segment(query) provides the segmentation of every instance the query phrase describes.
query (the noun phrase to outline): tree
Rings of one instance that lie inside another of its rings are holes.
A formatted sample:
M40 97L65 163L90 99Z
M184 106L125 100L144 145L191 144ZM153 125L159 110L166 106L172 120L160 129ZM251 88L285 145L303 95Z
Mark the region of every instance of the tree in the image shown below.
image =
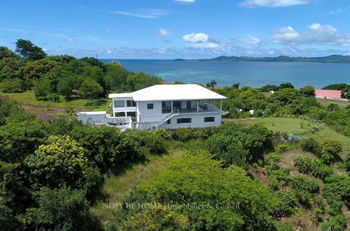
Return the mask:
M51 82L50 80L46 78L42 78L41 80L37 81L36 82L34 85L34 93L37 99L38 98L45 98L53 91L52 88Z
M88 78L84 80L79 89L78 92L79 95L84 98L96 98L100 97L103 93L104 91L100 84L93 80L89 78Z
M0 83L0 90L6 93L16 93L23 92L25 89L25 85L23 81L21 79L17 78L12 78L14 79L6 79L1 82Z
M76 126L70 133L72 137L76 139L86 150L86 155L90 162L94 163L102 172L106 172L108 169L115 168L122 168L125 163L134 161L140 159L141 154L138 150L139 146L137 142L129 137L119 132L117 129L105 126L101 127L80 126Z
M0 126L0 160L7 162L15 163L16 162L21 163L24 158L35 151L37 147L41 144L46 137L46 133L40 126L40 122L28 118L24 121L12 121L3 126Z
M205 85L209 88L215 88L217 84L218 83L214 80L212 80L210 81Z
M57 91L61 94L66 98L68 99L69 98L72 96L73 90L77 90L80 86L81 85L81 81L79 77L75 75L70 75L72 76L63 77L65 78L60 79L57 85Z
M65 185L73 187L89 189L97 184L99 180L98 172L93 168L91 166L86 155L86 151L74 140L67 136L59 137L61 136L50 136L48 139L47 144L39 146L35 153L28 156L24 161L25 166L29 169L29 179L34 189L38 189L43 186L47 186L53 188Z
M290 88L294 89L294 88L293 84L289 83L283 83L279 85L279 89Z
M18 39L16 43L16 52L20 54L23 58L31 60L36 60L41 59L47 56L45 52L44 52L42 48L35 46L32 42L28 40Z
M89 204L85 197L85 194L83 190L73 190L69 188L51 189L43 186L37 194L36 201L39 207L37 208L32 208L27 211L28 215L33 218L31 224L39 230L69 231L72 230L99 230L99 227L95 225L91 226L92 222L88 212Z
M4 58L14 58L19 59L19 57L11 50L6 47L4 47L0 46L0 60Z
M149 182L138 186L126 202L133 203L158 203L160 204L174 206L176 212L187 216L190 223L190 230L274 230L269 213L270 213L277 202L269 190L257 181L251 180L242 169L237 167L221 168L221 162L211 159L210 155L202 153L197 155L187 155L178 159L168 159L164 162L165 168L162 173ZM135 210L124 210L126 218L130 216L134 216L137 212L142 212L142 208L135 208ZM120 217L121 213L116 215Z
M304 87L299 90L300 94L302 94L302 95L310 97L311 96L315 96L315 88L312 86L306 86Z

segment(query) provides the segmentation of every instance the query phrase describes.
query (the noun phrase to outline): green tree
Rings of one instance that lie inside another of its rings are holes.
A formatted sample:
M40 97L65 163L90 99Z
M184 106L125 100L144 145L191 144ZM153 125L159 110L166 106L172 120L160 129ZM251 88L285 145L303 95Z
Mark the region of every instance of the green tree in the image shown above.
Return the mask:
M82 83L78 91L78 93L81 97L86 98L96 98L100 97L103 93L104 91L100 84L93 80L89 78L86 78Z
M17 78L12 78L14 79L6 79L1 82L0 83L0 89L2 92L11 93L16 93L23 92L25 89L26 88L24 83L21 79Z
M210 155L202 153L197 155L187 155L178 159L169 159L163 163L166 167L159 176L147 183L138 186L136 190L126 202L145 203L159 203L165 205L169 204L174 206L179 214L183 214L189 218L190 226L190 230L274 230L269 213L270 213L277 202L272 194L262 185L258 182L250 179L243 170L237 167L226 168L222 169L220 161L212 160ZM126 210L126 217L133 216L136 212L140 212L140 209L135 209L139 211ZM195 205L193 207L185 205Z
M217 84L218 83L214 80L212 80L210 81L205 85L209 88L215 88Z
M68 99L72 96L73 92L73 90L78 90L81 84L81 81L79 77L75 75L70 75L72 76L63 77L65 78L60 79L57 85L57 92L58 92Z
M98 172L93 168L91 166L86 155L86 151L74 140L67 136L60 137L58 136L50 136L48 139L47 144L39 146L35 153L28 156L24 161L25 165L29 171L29 179L34 189L38 189L43 186L47 186L52 188L66 185L79 188L84 188L89 189L97 184L99 180Z
M11 50L6 47L0 46L0 60L6 58L14 58L19 59L19 57Z
M20 54L23 58L31 60L36 60L41 59L47 56L43 49L39 47L34 45L31 41L28 40L18 39L16 43L16 52Z
M138 160L142 155L138 149L139 145L136 141L125 135L114 128L105 126L100 127L80 126L81 127L76 127L70 132L71 136L77 140L86 150L86 154L87 158L104 172L112 168L122 168L124 164Z
M32 208L28 210L28 216L32 217L31 225L35 226L39 230L67 231L76 230L99 230L99 227L95 225L96 223L92 222L88 212L89 204L85 197L84 191L80 190L73 190L69 188L51 189L43 186L37 194L36 201L39 207L37 208Z
M51 82L50 80L46 78L43 78L35 82L34 87L34 93L37 99L38 98L45 98L53 91Z
M298 91L303 95L306 96L315 96L315 88L312 86L306 86L302 88Z

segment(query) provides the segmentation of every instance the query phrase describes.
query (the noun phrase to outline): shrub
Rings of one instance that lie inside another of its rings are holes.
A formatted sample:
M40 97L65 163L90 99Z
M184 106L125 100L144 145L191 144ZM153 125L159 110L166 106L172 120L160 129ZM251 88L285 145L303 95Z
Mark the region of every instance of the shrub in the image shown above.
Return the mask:
M283 169L274 170L269 172L269 178L268 176L269 185L273 190L277 190L279 186L285 186L289 183L290 179L290 169L286 168L281 168Z
M294 191L287 189L286 190L282 190L277 192L276 195L277 200L278 198L278 203L274 210L273 211L273 215L277 218L289 216L293 215L296 210L297 206L297 199Z
M339 156L342 151L342 146L340 142L335 140L327 139L321 143L321 161L326 164L330 164L335 162L336 160L341 159L340 156Z
M321 147L319 143L315 140L311 138L306 139L302 140L300 144L303 151L310 152L316 155L320 155L321 151Z
M6 93L15 93L22 92L25 90L25 86L24 81L18 78L13 78L15 79L7 79L3 80L0 84L0 90Z
M331 217L328 221L321 224L321 231L341 231L346 230L347 226L347 220L345 216L343 215L338 215L334 217Z
M303 157L298 157L294 159L294 164L298 171L305 174L310 174L314 176L323 180L327 177L333 174L333 169L323 164L319 161L310 159L311 158Z
M49 79L45 78L41 78L41 79L35 82L34 87L34 93L36 98L46 98L52 91L51 81Z
M284 143L277 145L276 148L275 148L278 153L282 153L286 152L289 148L289 145Z
M298 176L300 177L292 177L290 181L291 186L295 189L296 189L296 196L298 200L301 204L308 205L310 200L313 198L314 194L319 192L319 186L316 180L310 180L304 177Z
M189 141L189 140L194 138L195 137L194 132L195 130L192 128L178 128L173 131L173 138L174 140L183 141Z
M102 95L104 91L100 84L93 80L89 78L88 78L84 80L79 89L78 93L81 97L86 98L97 98Z

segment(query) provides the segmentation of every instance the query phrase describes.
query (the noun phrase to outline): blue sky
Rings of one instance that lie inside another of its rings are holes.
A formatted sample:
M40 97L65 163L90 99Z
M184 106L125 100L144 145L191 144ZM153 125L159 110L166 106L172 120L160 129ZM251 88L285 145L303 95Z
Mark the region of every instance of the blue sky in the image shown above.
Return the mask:
M223 55L248 56L275 56L280 55L303 56L320 56L334 54L350 54L350 0L99 0L0 0L0 45L14 48L17 38L28 39L44 49L49 55L66 54L78 57L89 56L104 58L208 58Z

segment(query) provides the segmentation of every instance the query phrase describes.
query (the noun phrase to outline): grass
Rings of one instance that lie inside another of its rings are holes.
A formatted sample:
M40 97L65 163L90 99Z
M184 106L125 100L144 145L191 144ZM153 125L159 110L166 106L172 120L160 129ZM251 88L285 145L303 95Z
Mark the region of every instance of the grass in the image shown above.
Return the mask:
M343 135L337 132L331 128L325 125L322 125L316 122L309 122L311 121L295 118L276 118L271 117L267 118L257 118L253 120L238 120L238 123L245 124L252 124L261 123L271 130L275 132L280 132L291 133L305 137L313 138L318 141L321 141L328 138L333 139L339 141L342 145L344 150L344 154L350 153L350 138Z
M105 181L101 191L104 199L97 201L95 205L90 209L90 213L98 218L102 223L102 224L106 225L112 220L114 216L114 212L112 208L107 207L106 204L114 203L118 203L122 202L125 197L138 185L142 183L146 182L160 174L164 167L162 163L165 158L179 158L188 152L187 150L180 148L174 148L175 144L171 144L168 150L169 150L168 154L160 156L156 155L150 155L146 162L133 165L132 167L121 174L117 175L111 175L107 177Z
M106 110L110 108L109 105L110 103L108 99L76 99L67 101L62 96L60 102L53 102L45 100L40 100L36 99L36 98L33 91L25 91L27 92L19 93L6 93L0 92L0 96L6 96L13 100L14 101L21 104L25 104L41 106L48 107L54 107L67 108L71 107L79 109L102 110Z
M322 105L327 106L332 103L335 104L339 105L340 107L344 108L350 105L350 102L348 101L341 101L337 100L327 99L316 98L317 101Z

